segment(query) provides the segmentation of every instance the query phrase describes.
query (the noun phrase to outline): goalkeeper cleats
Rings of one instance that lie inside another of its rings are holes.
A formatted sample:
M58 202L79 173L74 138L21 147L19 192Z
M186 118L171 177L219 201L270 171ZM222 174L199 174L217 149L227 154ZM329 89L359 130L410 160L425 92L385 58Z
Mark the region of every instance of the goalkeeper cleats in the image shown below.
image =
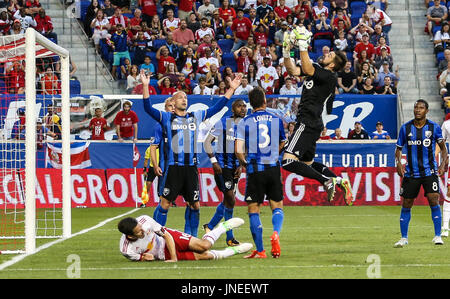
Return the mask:
M264 249L262 252L257 252L259 251L255 250L249 255L243 257L247 259L252 258L267 258L267 256Z
M347 179L342 178L339 186L343 189L345 194L344 196L346 204L350 206L351 205L352 205L353 196L351 187L350 183L351 182Z

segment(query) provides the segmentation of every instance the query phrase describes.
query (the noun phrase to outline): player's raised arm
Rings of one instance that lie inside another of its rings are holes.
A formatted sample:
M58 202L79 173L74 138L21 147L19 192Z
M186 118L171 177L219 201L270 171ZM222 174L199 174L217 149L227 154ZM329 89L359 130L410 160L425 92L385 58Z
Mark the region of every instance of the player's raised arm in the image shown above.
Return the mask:
M308 49L312 34L303 26L296 26L289 35L286 31L283 41L283 51L284 63L287 70L290 75L299 76L302 72L303 75L312 76L315 70L313 66L310 58L308 53ZM290 58L290 51L292 44L290 44L294 41L299 48L300 52L301 65L301 69L293 64Z
M141 69L140 74L140 78L143 85L143 98L144 110L153 118L157 121L160 122L162 121L162 114L159 110L152 107L150 99L149 87L150 81L150 75L146 73L144 69Z

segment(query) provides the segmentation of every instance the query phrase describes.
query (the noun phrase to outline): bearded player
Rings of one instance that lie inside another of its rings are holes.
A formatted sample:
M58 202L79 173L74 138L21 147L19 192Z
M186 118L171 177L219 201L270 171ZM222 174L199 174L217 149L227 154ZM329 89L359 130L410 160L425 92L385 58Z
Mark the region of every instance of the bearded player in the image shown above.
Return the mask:
M331 114L337 79L337 72L341 71L347 62L346 54L337 50L325 55L321 64L313 63L308 54L308 49L312 33L302 25L294 28L291 33L286 32L284 36L283 47L284 64L289 74L295 76L306 76L303 86L302 99L299 105L295 129L285 146L285 150L282 161L282 167L290 172L319 181L325 188L330 203L334 198L336 186L340 186L344 190L346 203L351 206L353 198L349 180L339 177L324 165L314 160L316 148L316 143L324 126L322 118L323 108L326 104L327 114ZM296 66L291 62L290 53L292 43L300 49L301 67Z

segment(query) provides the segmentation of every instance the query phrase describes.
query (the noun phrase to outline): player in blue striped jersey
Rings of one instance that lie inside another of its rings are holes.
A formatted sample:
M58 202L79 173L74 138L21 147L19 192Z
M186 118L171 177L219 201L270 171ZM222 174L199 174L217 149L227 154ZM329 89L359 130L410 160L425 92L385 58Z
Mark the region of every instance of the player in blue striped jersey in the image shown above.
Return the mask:
M250 229L257 249L245 258L266 258L262 237L262 226L260 218L260 205L263 203L266 196L269 201L272 212L273 233L271 237L272 248L271 252L273 257L276 258L280 256L280 250L279 236L284 218L283 207L283 192L279 159L282 150L286 141L282 120L276 116L266 111L267 104L264 91L261 87L255 87L249 94L249 100L254 112L239 122L236 135L235 152L241 164L246 167L247 179L246 183L245 200L248 205L248 210L250 222Z
M235 189L242 171L242 168L234 152L235 138L235 133L237 129L237 125L240 120L245 117L247 110L247 104L242 100L235 100L232 105L232 116L224 117L216 123L209 133L204 142L205 151L208 155L211 161L214 173L215 180L218 187L223 194L223 201L217 207L215 213L209 222L203 226L207 232L215 227L223 217L226 220L233 218L233 211L235 203ZM226 242L228 246L236 246L240 244L234 237L232 229L225 234L227 234ZM217 139L215 154L212 143Z
M239 87L242 75L237 75L234 80L229 80L229 88L224 96L217 100L216 104L206 110L200 110L188 112L188 102L186 94L180 90L172 95L175 106L174 114L158 110L153 107L149 96L148 85L150 81L150 77L142 70L140 75L143 85L143 89L144 109L149 115L161 124L163 137L168 142L165 142L162 150L166 167L159 186L160 202L157 207L159 218L154 220L164 226L167 219L167 213L171 202L175 201L178 195L182 195L184 199L188 204L185 215L185 232L193 236L197 236L199 221L199 185L197 164L198 160L197 154L201 152L201 144L197 142L200 124L208 118L214 115L222 109L233 94L236 88Z
M448 167L448 157L445 143L440 126L436 123L426 118L428 110L428 104L425 100L419 99L414 105L414 119L402 125L399 132L399 136L397 140L397 147L395 152L397 173L403 178L400 194L403 198L400 219L401 239L393 247L402 247L408 244L408 231L411 214L411 209L421 187L423 187L425 196L427 197L431 210L431 214L435 232L433 243L437 245L442 245L443 243L441 236L441 212L439 202L440 195L439 190L439 176L443 175ZM435 145L437 144L441 151L441 160L438 168L435 158ZM407 161L404 168L401 162L402 150L406 150Z

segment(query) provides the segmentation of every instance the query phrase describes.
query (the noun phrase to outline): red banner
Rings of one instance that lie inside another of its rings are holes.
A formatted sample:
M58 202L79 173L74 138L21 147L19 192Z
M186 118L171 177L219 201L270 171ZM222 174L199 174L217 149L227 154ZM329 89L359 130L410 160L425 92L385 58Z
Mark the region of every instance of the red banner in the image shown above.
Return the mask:
M72 194L72 207L84 206L89 207L132 207L141 202L141 193L145 182L141 169L123 169L71 169ZM401 205L401 200L399 194L401 186L401 180L393 167L371 168L341 168L337 167L332 169L339 175L350 180L355 200L353 205ZM319 205L344 205L343 192L338 187L334 202L329 203L323 187L317 182L282 170L284 205L312 206ZM46 208L61 205L61 170L55 169L37 169L36 178L36 200L38 208ZM6 208L23 208L24 190L24 171L10 170L0 175L0 207L6 203ZM212 169L208 168L199 169L200 197L202 206L215 206L219 204L223 197L216 185ZM246 205L244 201L245 187L245 172L240 178L236 192L236 205ZM148 191L149 199L147 206L156 206L159 200L157 194L157 180L156 178ZM414 203L420 205L428 204L422 190ZM445 179L447 176L440 178L441 200L446 192ZM176 205L185 205L181 196L176 201Z

